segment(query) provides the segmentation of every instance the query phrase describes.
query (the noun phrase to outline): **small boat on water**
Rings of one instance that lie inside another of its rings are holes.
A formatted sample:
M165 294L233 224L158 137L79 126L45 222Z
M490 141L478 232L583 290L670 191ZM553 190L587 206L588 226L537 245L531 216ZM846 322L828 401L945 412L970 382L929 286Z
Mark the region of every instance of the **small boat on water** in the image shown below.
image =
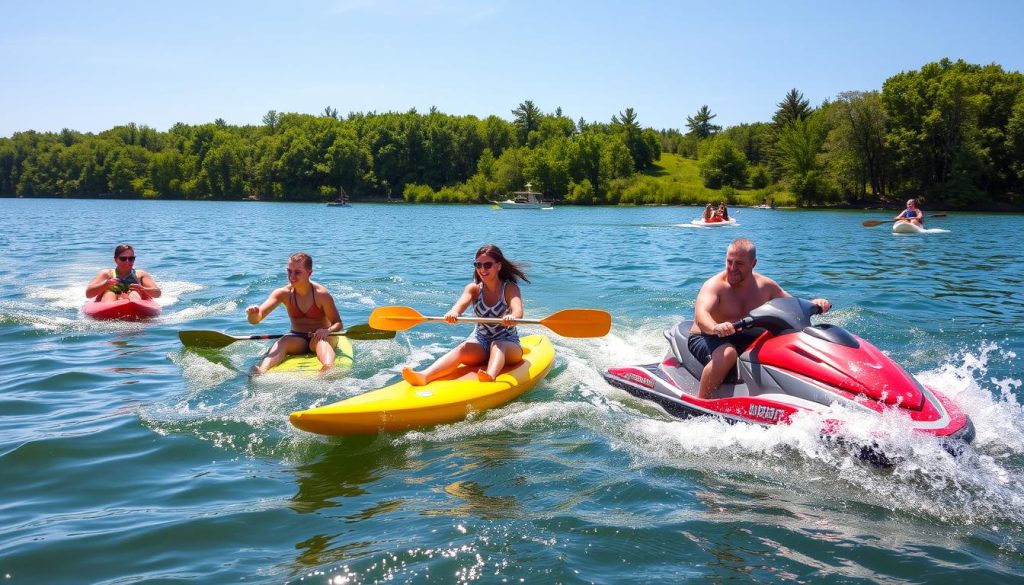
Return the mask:
M482 382L477 378L476 367L460 366L451 373L422 386L412 386L403 379L389 386L352 397L332 404L291 413L290 420L295 427L310 432L327 435L346 435L375 434L381 432L399 432L463 420L472 413L500 406L514 399L536 385L550 370L554 361L554 349L547 337L542 335L529 335L522 338L523 360L513 365L507 365L493 382Z
M527 182L525 191L519 191L510 193L509 199L502 201L492 201L492 203L498 206L502 209L544 209L549 210L554 208L548 203L543 202L541 198L543 194L539 192L533 192L531 189L532 185Z
M909 234L924 233L928 230L921 226L908 221L898 221L893 224L892 229L893 233L904 234Z
M151 299L129 299L125 298L112 301L99 301L93 300L86 303L82 310L83 314L95 320L139 320L155 318L160 315L162 309L158 303Z
M691 224L703 227L720 227L732 225L738 225L736 219L732 218L725 220L713 218L711 221L706 221L702 218L698 218L691 221Z
M344 189L340 189L340 193L337 199L326 203L327 206L338 207L352 207L349 203L349 198L347 194Z

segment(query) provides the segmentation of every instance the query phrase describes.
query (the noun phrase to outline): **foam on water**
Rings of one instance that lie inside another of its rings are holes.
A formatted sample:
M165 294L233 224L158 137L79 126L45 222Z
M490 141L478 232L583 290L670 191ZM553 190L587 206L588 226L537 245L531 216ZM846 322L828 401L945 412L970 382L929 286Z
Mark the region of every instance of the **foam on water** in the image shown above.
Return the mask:
M802 482L804 477L830 476L839 481L836 496L860 500L907 514L933 516L945 522L1010 524L1016 532L1024 528L1024 476L1019 470L1024 451L1024 408L1017 397L1022 382L1017 379L986 379L986 369L991 360L1015 359L1013 352L1004 352L994 343L949 358L936 369L914 373L924 383L939 390L957 402L974 423L978 434L973 446L958 458L950 455L936 438L912 432L903 418L894 412L880 417L834 407L821 415L807 414L795 417L792 424L769 427L747 424L731 424L709 417L676 420L657 407L641 408L646 402L601 382L608 403L620 403L627 417L615 417L613 408L604 410L605 436L615 447L633 453L637 467L669 465L727 475L754 473L766 481ZM603 340L598 350L585 361L600 369L612 364L651 363L663 355L662 322L644 322L621 333L614 332ZM846 445L876 445L896 462L890 470L873 470L858 459L856 449L839 446L819 434L823 419L842 420ZM844 322L855 317L830 312L830 322ZM591 384L585 375L580 377L581 384ZM588 388L578 390L586 397Z

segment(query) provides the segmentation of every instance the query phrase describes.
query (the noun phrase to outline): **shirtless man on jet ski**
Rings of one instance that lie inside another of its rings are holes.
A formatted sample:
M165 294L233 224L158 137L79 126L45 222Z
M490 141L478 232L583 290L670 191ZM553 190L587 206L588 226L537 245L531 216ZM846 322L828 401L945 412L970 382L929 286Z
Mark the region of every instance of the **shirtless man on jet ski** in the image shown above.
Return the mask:
M753 271L756 264L756 246L749 240L741 238L733 241L727 249L725 270L708 279L701 288L695 301L694 322L688 344L689 349L698 360L705 365L700 378L699 398L706 400L723 381L728 373L735 365L738 357L755 341L760 332L756 329L737 333L732 323L741 319L754 309L775 298L791 296L773 280ZM811 300L825 312L832 306L827 299L819 298Z

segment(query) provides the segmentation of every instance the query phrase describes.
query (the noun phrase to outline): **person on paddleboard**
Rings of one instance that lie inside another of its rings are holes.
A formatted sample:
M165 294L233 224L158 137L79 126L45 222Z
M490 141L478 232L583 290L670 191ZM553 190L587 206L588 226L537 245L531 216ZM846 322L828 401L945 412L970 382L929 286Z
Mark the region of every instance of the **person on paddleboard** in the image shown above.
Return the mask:
M123 299L142 300L160 297L162 292L150 274L144 271L135 269L136 254L132 246L128 244L119 244L114 250L113 258L115 263L115 268L101 270L87 286L85 296L99 301L106 302Z
M314 352L322 364L321 371L325 371L333 367L338 339L329 335L342 330L343 324L332 296L325 287L310 280L313 269L313 262L310 255L300 252L290 256L286 269L289 285L274 290L262 304L246 307L248 323L258 324L279 305L285 305L291 322L290 333L276 341L259 366L254 368L253 373L261 374L280 363L287 355Z
M912 198L906 202L906 209L896 216L893 220L911 223L920 227L923 227L924 216L922 211L918 208L916 199Z
M462 294L444 317L447 322L455 323L460 315L472 305L476 317L502 318L503 324L490 324L478 323L469 338L419 373L407 367L402 370L402 377L411 385L420 386L451 372L462 364L479 367L476 375L480 381L493 381L507 364L515 364L522 360L523 350L513 321L523 318L523 306L518 280L529 281L520 266L506 258L496 245L484 245L475 254L473 281L466 285Z
M694 321L688 343L689 351L705 366L700 377L699 399L708 399L735 365L738 357L755 341L759 334L756 330L736 331L732 323L744 317L752 310L775 298L791 296L773 280L753 271L757 261L755 244L749 240L740 238L733 241L727 249L725 270L708 279L701 288L697 296L694 309ZM822 297L811 301L825 312L831 308L830 302Z

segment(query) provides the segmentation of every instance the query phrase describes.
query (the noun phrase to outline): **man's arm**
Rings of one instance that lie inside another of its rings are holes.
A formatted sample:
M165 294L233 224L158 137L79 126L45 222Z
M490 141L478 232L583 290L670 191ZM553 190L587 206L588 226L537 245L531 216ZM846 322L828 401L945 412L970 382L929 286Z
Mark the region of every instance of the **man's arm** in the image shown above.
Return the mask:
M718 277L717 276L705 282L701 288L695 301L694 316L695 323L702 333L708 335L717 335L714 329L717 322L713 317L711 312L718 302L718 287L715 281Z

